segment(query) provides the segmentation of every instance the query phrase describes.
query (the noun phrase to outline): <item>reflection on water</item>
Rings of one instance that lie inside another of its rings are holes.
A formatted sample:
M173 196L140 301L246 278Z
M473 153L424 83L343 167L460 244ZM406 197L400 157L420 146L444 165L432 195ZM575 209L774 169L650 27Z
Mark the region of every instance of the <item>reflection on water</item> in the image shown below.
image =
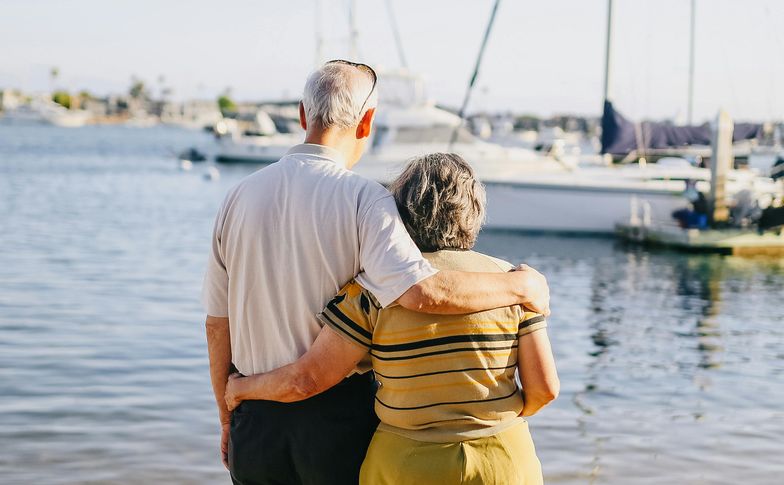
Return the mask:
M696 347L700 354L700 360L698 366L705 369L710 368L718 368L721 364L721 336L720 321L716 318L719 314L721 302L720 285L722 267L718 258L701 260L685 265L685 270L679 274L677 291L679 295L686 297L697 297L699 313L695 319L695 329L690 332L680 333L679 336L695 338L698 342Z
M784 264L781 260L736 258L711 255L693 255L628 248L605 239L572 239L485 232L480 241L483 250L530 263L546 271L553 290L553 314L550 319L550 331L564 388L558 402L531 420L537 446L549 483L774 483L784 467L778 457L784 424L781 350L784 346L783 314L780 307L784 291Z
M226 190L251 168L222 168L219 182L204 182L199 165L191 172L179 172L167 153L184 146L210 142L199 134L168 130L16 128L1 127L0 132L0 430L0 475L2 483L229 483L217 457L217 423L210 389L198 293L214 211ZM784 344L784 261L643 251L600 238L569 238L486 231L480 238L478 249L517 262L525 262L545 271L552 286L553 310L549 328L562 380L562 396L530 422L548 483L776 483L784 468L782 463Z

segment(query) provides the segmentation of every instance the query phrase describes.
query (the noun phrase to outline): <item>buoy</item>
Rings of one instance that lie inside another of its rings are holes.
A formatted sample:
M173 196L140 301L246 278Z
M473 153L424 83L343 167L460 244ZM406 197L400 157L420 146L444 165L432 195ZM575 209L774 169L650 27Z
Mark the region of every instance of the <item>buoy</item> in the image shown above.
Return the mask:
M215 167L214 166L209 166L204 174L204 179L210 181L217 180L220 178L220 174L219 170Z

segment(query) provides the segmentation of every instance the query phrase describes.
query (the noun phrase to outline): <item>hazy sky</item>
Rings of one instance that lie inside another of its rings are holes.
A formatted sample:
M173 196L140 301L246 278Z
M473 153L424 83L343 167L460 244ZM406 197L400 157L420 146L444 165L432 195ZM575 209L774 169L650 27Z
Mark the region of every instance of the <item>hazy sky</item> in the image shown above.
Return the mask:
M298 97L307 74L315 65L316 26L319 21L326 41L324 52L325 59L348 56L348 0L321 0L322 15L316 16L318 0L254 1L226 0L1 0L0 86L37 90L49 89L49 67L58 66L61 74L56 86L75 90L85 88L100 94L127 90L134 74L156 89L161 74L176 98L213 97L229 85L240 100ZM471 109L503 109L547 115L555 113L598 114L601 106L607 0L502 0ZM784 0L697 0L695 113L698 120L713 116L721 106L737 119L783 119L784 110ZM615 0L613 74L613 99L620 110L633 117L670 118L686 116L690 0ZM462 99L494 0L392 0L409 67L425 77L430 98L456 106ZM376 66L400 66L385 0L357 0L356 16L359 33L361 59Z

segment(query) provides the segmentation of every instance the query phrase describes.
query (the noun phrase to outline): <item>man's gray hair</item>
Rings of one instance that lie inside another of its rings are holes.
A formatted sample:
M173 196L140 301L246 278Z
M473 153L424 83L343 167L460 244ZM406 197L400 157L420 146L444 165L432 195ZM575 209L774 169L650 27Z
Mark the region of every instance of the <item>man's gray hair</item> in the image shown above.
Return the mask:
M317 123L322 129L333 128L350 128L356 126L368 109L376 107L377 103L377 90L373 90L372 95L368 98L373 88L373 80L369 73L347 64L337 63L327 63L310 75L306 83L303 96L303 104L308 124Z
M435 153L411 159L400 176L389 187L394 197L402 219L413 240L422 251L427 252L450 248L457 249L471 249L474 245L479 232L484 221L486 198L484 186L476 179L472 168L462 157L453 153Z

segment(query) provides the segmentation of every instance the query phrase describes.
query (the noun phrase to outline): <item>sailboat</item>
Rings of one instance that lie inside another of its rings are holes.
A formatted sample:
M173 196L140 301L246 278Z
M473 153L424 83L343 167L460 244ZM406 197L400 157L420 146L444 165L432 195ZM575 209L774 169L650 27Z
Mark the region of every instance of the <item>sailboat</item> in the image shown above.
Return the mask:
M647 217L650 221L669 223L675 210L683 208L688 203L684 195L688 186L694 186L698 192L707 193L710 189L710 170L696 167L681 158L667 158L654 165L641 160L638 164L599 166L595 164L561 164L559 171L550 159L544 163L523 165L498 163L485 165L467 158L475 167L487 190L487 227L507 229L571 233L613 233L616 224L628 220L634 207L647 207ZM782 199L784 191L781 183L747 170L733 170L728 173L726 191L727 201L731 206L734 198L751 194L752 199L763 206ZM613 2L608 0L604 95L606 108L613 109L609 99L610 88ZM744 137L756 127L740 125L737 133ZM471 82L477 77L478 65Z
M610 83L611 31L608 30L607 45L604 102L602 117L601 153L623 163L643 158L648 162L653 162L663 157L685 157L703 165L709 165L711 153L711 125L707 122L699 125L693 124L695 44L696 0L691 0L689 66L687 108L687 124L682 126L667 122L635 122L628 119L616 109L610 98ZM781 151L780 140L782 135L769 124L755 123L735 123L733 134L733 149L736 165L747 165L766 174L775 162L777 154ZM609 11L612 12L612 0L609 0Z

